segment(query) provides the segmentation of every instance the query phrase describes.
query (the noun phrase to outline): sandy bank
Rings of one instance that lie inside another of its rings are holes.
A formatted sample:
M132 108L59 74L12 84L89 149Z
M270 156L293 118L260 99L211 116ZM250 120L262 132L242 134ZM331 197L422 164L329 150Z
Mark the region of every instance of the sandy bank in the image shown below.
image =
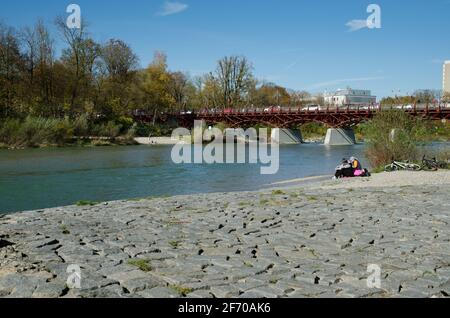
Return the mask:
M174 145L178 143L180 141L170 138L172 137L150 137L152 138L144 137L139 137L134 139L138 144L143 145Z
M376 188L402 187L411 186L419 186L432 185L450 187L450 170L440 170L442 171L432 172L421 171L417 172L399 171L398 172L373 174L370 178L358 178L335 180L327 182L320 186L325 189L331 189L350 188L354 189L375 187Z
M330 180L331 176L318 176L294 179L273 183L267 186L276 188L277 187L288 187L307 186L311 189L317 188L328 189L345 189L372 188L370 187L377 188L381 187L384 188L429 185L439 185L450 186L450 170L439 170L441 171L431 172L422 171L416 172L400 171L388 173L384 172L382 173L374 174L369 178L353 178L334 180Z

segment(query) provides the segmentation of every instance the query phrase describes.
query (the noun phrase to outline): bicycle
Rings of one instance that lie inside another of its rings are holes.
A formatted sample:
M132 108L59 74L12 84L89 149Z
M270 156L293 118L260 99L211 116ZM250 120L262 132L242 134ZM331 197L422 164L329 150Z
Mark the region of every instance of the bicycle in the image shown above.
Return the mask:
M440 169L446 169L448 166L449 165L445 162L439 162L435 159L437 158L427 159L425 155L422 160L422 168L423 170L432 171L436 171Z
M407 162L403 162L393 161L391 164L386 166L385 169L386 172L401 171L401 170L412 171L418 171L422 170L422 167L420 165L414 164Z

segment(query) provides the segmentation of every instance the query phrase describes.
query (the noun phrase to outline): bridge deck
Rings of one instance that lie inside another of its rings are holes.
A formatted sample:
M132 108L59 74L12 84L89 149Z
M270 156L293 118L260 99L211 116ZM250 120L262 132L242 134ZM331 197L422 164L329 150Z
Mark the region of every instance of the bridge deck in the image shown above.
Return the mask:
M189 114L165 114L160 116L160 120L164 122L171 120L177 121L180 126L187 127L192 127L195 120L202 120L209 124L225 123L231 127L246 127L257 124L261 124L273 127L286 128L312 122L322 123L334 128L345 127L349 127L370 119L381 110L377 107L366 107L354 108L346 107L348 108L306 109L284 109L265 111L259 110L231 111L205 111ZM406 113L417 116L434 120L450 120L450 107L434 106L417 106L403 109ZM153 121L153 116L141 115L135 116L137 121L146 122Z

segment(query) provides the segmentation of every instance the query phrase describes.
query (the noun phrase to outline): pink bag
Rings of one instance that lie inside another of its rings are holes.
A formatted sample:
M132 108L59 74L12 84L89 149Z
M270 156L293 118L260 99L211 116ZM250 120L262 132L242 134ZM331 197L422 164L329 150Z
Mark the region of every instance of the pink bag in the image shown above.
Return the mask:
M363 170L355 170L354 173L355 177L359 177L365 174L365 171Z

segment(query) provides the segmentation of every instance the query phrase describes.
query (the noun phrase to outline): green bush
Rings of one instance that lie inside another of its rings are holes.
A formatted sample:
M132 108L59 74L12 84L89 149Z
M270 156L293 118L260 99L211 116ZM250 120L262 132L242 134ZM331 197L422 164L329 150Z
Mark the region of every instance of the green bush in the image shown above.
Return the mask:
M73 127L71 123L68 119L50 119L31 117L27 117L20 127L18 133L18 139L16 143L17 146L22 146L35 147L46 144L57 145L62 145L64 144L73 137Z
M325 136L327 132L327 128L325 125L317 123L307 123L302 125L301 125L300 129L304 138L321 137L325 137Z
M78 137L84 137L89 135L90 131L89 120L87 115L85 114L84 114L79 117L75 119L73 123L73 127L74 135Z
M122 127L121 125L117 125L115 122L111 121L107 122L109 123L96 125L93 129L93 133L95 136L102 137L106 137L115 138L119 136L121 131Z
M426 140L431 141L444 141L442 142L450 141L450 124L447 120L447 122L437 121L428 121L426 124L427 133Z
M6 144L15 144L19 141L19 137L18 133L20 129L21 125L21 124L20 120L16 119L7 119L4 121L0 122L0 142Z
M373 120L366 125L365 132L367 141L366 146L366 155L372 166L377 167L388 164L394 160L402 161L407 160L413 161L418 159L417 145L419 141L423 140L427 133L426 128L422 119L413 117L406 113L400 110L388 110L382 112L375 116Z
M131 129L134 123L134 119L130 117L122 116L117 119L117 123L121 126L124 131Z
M22 121L18 119L7 119L0 121L0 145L17 148L48 146L62 146L73 142L74 137L88 137L86 136L117 138L122 135L127 143L131 144L134 138L138 133L139 125L133 125L124 130L122 124L111 121L105 123L91 124L87 116L83 115L74 120L36 117L29 116ZM170 129L164 130L159 127L155 127L156 131L161 134Z
M161 125L143 124L139 124L134 127L135 133L136 136L141 137L164 137L171 136L173 129L173 128L168 125Z

